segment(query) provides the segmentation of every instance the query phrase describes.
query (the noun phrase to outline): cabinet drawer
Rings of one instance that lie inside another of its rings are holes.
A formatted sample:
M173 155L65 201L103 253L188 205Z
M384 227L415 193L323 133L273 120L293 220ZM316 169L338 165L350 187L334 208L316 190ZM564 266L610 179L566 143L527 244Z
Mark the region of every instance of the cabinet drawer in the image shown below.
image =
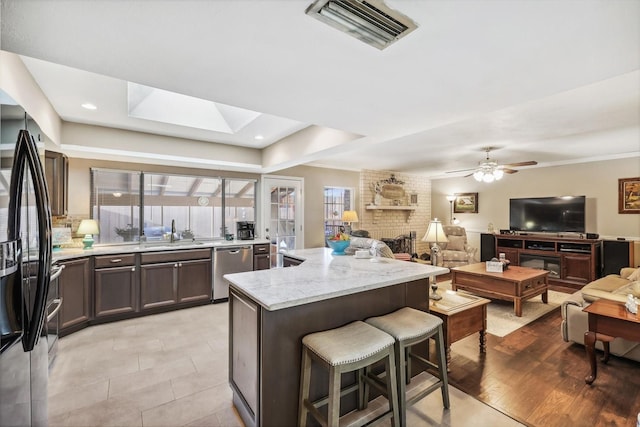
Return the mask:
M167 262L192 260L201 259L211 259L211 249L198 249L196 250L183 250L159 252L149 252L141 254L141 264L160 263Z
M95 268L106 268L111 267L130 266L135 264L135 254L118 254L120 255L96 256L94 258Z
M258 254L269 253L270 245L268 244L255 244L253 250L254 255Z

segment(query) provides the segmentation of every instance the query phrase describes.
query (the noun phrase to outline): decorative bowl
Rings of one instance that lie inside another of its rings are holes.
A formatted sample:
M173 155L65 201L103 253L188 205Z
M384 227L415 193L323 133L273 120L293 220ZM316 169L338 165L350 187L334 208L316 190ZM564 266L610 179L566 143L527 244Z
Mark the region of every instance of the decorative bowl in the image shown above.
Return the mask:
M345 255L345 254L344 250L350 245L350 241L348 240L327 240L327 243L333 250L332 254L335 255Z

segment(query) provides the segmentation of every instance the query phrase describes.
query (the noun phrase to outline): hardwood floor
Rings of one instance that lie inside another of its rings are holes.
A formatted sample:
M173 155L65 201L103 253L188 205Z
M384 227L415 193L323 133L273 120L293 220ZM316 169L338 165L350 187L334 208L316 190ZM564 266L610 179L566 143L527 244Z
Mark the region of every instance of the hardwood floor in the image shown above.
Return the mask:
M559 308L534 322L502 338L487 334L487 355L481 356L478 350L478 334L471 336L452 345L451 372L449 378L451 384L491 406L527 425L545 427L564 426L636 426L637 415L640 411L640 363L613 356L606 366L599 359L602 354L598 352L598 377L591 386L585 384L584 377L590 372L584 347L564 342L560 334L561 315Z

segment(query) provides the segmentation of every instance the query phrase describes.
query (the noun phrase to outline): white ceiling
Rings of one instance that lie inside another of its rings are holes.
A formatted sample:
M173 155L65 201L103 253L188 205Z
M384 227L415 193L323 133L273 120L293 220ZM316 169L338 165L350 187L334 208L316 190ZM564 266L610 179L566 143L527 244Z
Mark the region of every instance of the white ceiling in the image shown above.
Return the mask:
M328 150L319 150L282 164L306 163L349 169L381 169L440 177L447 171L474 167L484 157L483 146L498 147L491 157L502 163L536 160L543 166L640 155L640 0L485 1L391 0L385 2L419 23L418 29L384 51L377 50L304 14L311 0L123 1L2 0L2 49L44 61L24 60L63 120L260 148L311 124L363 136ZM126 85L128 81L265 113L239 134L231 135L130 118L126 114ZM81 108L80 104L89 100L100 107L93 113ZM263 141L253 140L257 131L269 135Z

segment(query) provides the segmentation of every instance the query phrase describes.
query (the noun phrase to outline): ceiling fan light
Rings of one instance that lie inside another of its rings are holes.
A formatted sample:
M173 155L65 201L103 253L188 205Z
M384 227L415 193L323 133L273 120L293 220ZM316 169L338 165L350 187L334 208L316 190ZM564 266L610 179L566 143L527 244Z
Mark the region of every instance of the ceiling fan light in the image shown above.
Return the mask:
M494 181L494 175L490 173L486 173L488 174L484 174L484 175L482 178L483 182L490 183Z
M501 169L495 169L493 172L493 178L494 176L495 180L499 180L503 177L504 173L505 172Z
M483 180L484 172L481 170L476 170L473 174L474 179L479 182L480 182Z

